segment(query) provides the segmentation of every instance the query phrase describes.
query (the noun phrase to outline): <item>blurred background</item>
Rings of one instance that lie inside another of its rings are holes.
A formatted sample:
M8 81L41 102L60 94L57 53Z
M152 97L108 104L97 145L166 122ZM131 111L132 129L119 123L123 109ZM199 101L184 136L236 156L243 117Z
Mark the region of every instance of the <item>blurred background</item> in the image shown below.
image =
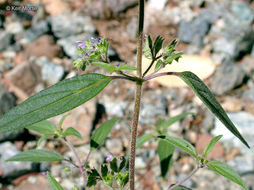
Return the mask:
M0 0L0 116L35 93L64 79L83 73L74 69L71 63L79 57L76 53L76 42L90 39L92 37L106 37L110 44L110 58L113 63L125 63L135 66L138 0L25 0L16 1ZM176 50L185 52L185 56L171 68L165 69L190 70L202 77L252 148L254 144L254 8L254 1L247 0L147 0L145 10L145 34L151 35L153 39L158 35L162 36L167 43L176 38L179 42ZM250 189L254 189L254 155L253 148L248 149L229 133L225 127L216 119L194 95L191 90L174 80L165 77L158 80L154 80L144 85L138 136L152 132L150 126L157 123L158 118L167 119L172 116L188 111L196 113L195 117L189 116L168 128L168 135L185 138L194 145L200 153L212 137L220 134L224 135L211 154L209 158L225 161L239 173ZM91 154L90 165L97 167L104 162L106 157L110 152L117 157L126 155L128 151L129 138L135 88L134 84L124 81L113 81L100 95L81 106L71 111L71 116L67 117L64 123L65 128L71 126L79 130L84 138L82 141L75 138L71 139L83 159L88 154L90 134L100 123L116 116L123 118L114 128L110 135L100 150ZM58 179L64 188L68 190L81 183L78 171L71 167L71 174L65 173L64 168L71 166L67 163L6 163L5 160L21 151L36 148L36 141L40 137L30 131L22 130L0 135L0 190L23 190L28 189L37 190L49 190L46 177L39 173L43 171L51 171L52 175ZM160 176L159 160L155 141L150 141L137 151L136 165L137 171L137 178L136 189L143 190L156 190L167 189L169 182L164 182ZM233 190L241 189L238 186L206 169L202 169L190 180L183 185L198 190ZM191 172L195 165L194 160L177 149L174 154L174 161L169 178L171 183L179 181ZM73 156L66 146L57 141L47 140L39 146L48 150L56 150L68 157ZM96 72L105 73L101 69L91 66L84 72ZM50 120L55 123L59 122L61 115ZM99 184L97 189L107 189L103 184ZM148 61L144 59L144 68Z

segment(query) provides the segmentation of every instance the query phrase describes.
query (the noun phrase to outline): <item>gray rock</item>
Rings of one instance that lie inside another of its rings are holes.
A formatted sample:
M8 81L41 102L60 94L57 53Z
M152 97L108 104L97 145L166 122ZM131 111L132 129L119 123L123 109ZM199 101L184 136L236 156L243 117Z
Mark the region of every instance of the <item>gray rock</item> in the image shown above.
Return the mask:
M252 86L252 87L245 91L244 92L242 96L243 99L250 100L253 102L254 102L254 86Z
M24 29L21 23L19 22L12 22L8 24L5 26L6 31L12 34L20 34L24 32Z
M117 155L121 154L121 152L123 148L122 143L120 139L112 138L114 139L108 139L106 142L106 147L113 155Z
M79 55L76 53L77 49L77 41L85 41L90 39L90 38L94 36L88 33L84 33L76 36L72 36L65 38L63 38L57 41L57 44L62 47L65 54L73 59L75 59L79 58Z
M228 164L233 168L240 174L242 174L246 172L253 171L254 171L254 158L249 156L244 156L244 155L242 156L238 156L229 161Z
M29 29L26 31L23 41L24 43L28 43L33 41L35 40L42 35L47 33L48 31L49 33L49 25L47 21L43 20L41 20L41 21L37 23Z
M55 17L51 17L50 21L53 33L58 38L64 38L82 33L88 33L93 34L95 31L96 30L92 22L90 17L81 15L74 13L66 13Z
M12 34L6 31L0 31L0 43L1 41L0 46L0 51L4 50L5 49L10 45L12 37Z
M25 173L33 170L32 163L30 162L5 162L6 160L15 155L21 152L14 146L14 145L9 142L5 142L5 143L0 144L0 166L2 174L1 177L6 178L14 178L19 176Z
M235 15L238 20L242 22L246 22L250 24L254 19L254 12L251 8L250 4L246 2L242 1L233 1L231 8L232 13Z
M254 57L254 46L253 44L251 52L251 56Z
M207 19L203 19L203 18L198 16L197 18L196 18L192 21L181 21L180 24L178 34L179 39L184 42L187 43L192 43L199 46L203 44L203 39L207 32L209 31L210 25Z
M135 37L136 37L138 29L138 20L136 16L133 16L130 21L128 25L127 26L126 31L128 35L129 36L134 38Z
M52 85L60 81L63 77L64 73L64 69L61 65L57 65L50 61L45 57L42 57L38 59L36 63L42 68L41 71L42 79L49 84Z
M156 117L165 117L166 115L166 110L164 106L156 105L148 103L146 103L141 105L140 114L139 123L142 125L155 123L156 119Z
M218 67L217 68L211 84L211 90L217 95L222 95L230 91L241 84L242 84L243 80L245 75L240 66L238 66L231 62L227 62Z
M0 60L0 77L1 75L4 71L7 71L11 69L12 67L13 69L14 63L10 61L11 62L7 61L9 62L2 60Z
M231 113L227 113L232 122L233 122L239 131L251 147L253 147L254 145L254 137L253 139L254 133L254 129L253 131L254 125L254 116L248 113L248 112L240 111L242 112ZM215 121L215 127L213 131L212 129L212 134L215 136L219 135L223 135L223 137L221 140L226 146L230 147L234 146L235 147L239 147L243 155L248 156L254 156L254 152L250 149L249 149L239 140L217 119Z
M0 84L0 116L1 116L13 107L15 106L16 102L16 101L15 97L6 90L2 84Z
M192 179L188 179L190 180L185 181L182 185L188 188L190 188L194 186L195 184L193 180ZM177 177L177 181L180 181L187 177L187 175L185 174L179 174Z
M207 109L206 108L204 119L202 122L202 129L201 127L202 133L209 133L214 126L215 116Z
M102 102L102 104L105 106L107 114L111 115L109 116L114 116L123 117L125 115L125 111L128 105L128 102L120 101L107 100Z
M243 60L241 66L243 70L249 78L253 80L254 82L254 57L250 56L246 56Z

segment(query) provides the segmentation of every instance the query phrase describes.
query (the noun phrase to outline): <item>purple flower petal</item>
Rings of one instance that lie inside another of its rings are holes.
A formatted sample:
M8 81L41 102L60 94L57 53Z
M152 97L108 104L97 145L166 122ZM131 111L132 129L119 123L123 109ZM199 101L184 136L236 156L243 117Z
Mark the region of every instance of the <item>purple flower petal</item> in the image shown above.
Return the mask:
M108 162L112 161L114 157L112 153L111 152L108 156L107 154L106 161Z
M82 49L85 49L86 48L86 44L85 46L84 42L78 42L78 45L77 46Z

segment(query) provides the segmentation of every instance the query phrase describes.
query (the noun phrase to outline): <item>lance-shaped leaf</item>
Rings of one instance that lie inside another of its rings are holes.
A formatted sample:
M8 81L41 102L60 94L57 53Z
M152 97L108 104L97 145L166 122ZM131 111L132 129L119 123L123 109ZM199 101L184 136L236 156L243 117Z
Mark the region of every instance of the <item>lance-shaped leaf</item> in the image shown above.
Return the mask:
M167 179L167 175L169 171L172 164L173 159L174 146L169 143L168 141L161 139L160 138L158 145L158 149L157 149L160 161L161 174L164 180L166 181Z
M80 139L82 140L82 137L80 133L75 129L71 127L70 127L65 130L64 131L62 134L63 137L70 136L75 136Z
M243 144L244 144L249 148L250 148L248 144L237 129L229 118L224 110L213 95L209 89L195 74L191 72L185 71L186 72L176 73L172 73L174 74L181 77L186 83L195 93L201 100L220 121L237 137L241 140Z
M51 117L61 114L70 110L86 102L95 96L100 92L108 85L111 80L110 77L99 74L95 74L91 73L73 77L69 79L64 80L46 89L31 97L22 103L11 110L2 117L0 119L0 133L17 130L28 126Z
M114 125L120 118L114 118L105 122L101 125L100 126L100 127L96 129L91 138L90 145L91 151L92 151L99 147L103 142L108 135Z
M39 162L48 162L59 161L64 160L64 157L60 154L56 152L52 151L42 150L27 150L29 151L22 152L14 156L7 160L8 161L22 161Z
M62 186L51 176L49 172L47 172L48 182L51 190L64 190Z
M229 166L225 163L217 161L211 161L207 163L208 168L210 169L216 173L223 176L228 179L241 186L245 190L247 190L247 188L245 184L242 180L240 176Z
M215 137L214 137L205 148L202 154L203 157L207 157L209 153L210 153L217 142L221 139L222 135L220 135Z
M51 122L46 120L39 122L34 124L27 127L26 128L30 130L34 131L40 134L49 136L50 135L54 135L57 130L56 126Z
M184 140L179 138L166 136L167 137L163 136L160 136L158 137L166 140L171 144L174 146L175 146L186 152L195 158L197 158L197 154L198 156L196 149L188 142Z
M145 134L143 135L137 139L136 148L137 149L143 146L143 144L150 140L153 136L152 134Z

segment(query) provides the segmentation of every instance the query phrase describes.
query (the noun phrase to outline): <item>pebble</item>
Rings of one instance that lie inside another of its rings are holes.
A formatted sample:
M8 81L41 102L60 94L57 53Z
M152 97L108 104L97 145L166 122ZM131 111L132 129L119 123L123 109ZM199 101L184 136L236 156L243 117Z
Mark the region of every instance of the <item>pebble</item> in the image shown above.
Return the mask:
M242 96L243 99L252 101L254 104L254 84L252 87L245 91L244 92Z
M253 126L254 128L254 116L247 112L243 111L239 112L233 113L227 113L232 122L233 122L241 134L245 139L252 148L254 144L253 138L254 134ZM216 119L215 123L215 127L213 131L212 129L212 134L215 136L219 135L223 135L222 139L221 140L226 147L226 148L237 147L240 149L242 154L244 155L248 155L252 156L254 155L252 150L247 148L244 144L227 129L218 119Z
M111 100L109 99L104 100L106 101L100 102L105 106L106 110L106 113L110 115L110 116L114 116L123 117L125 114L126 109L128 105L128 102L124 101L113 101L111 98Z
M31 171L33 170L33 166L31 162L5 162L6 160L15 155L21 152L11 143L7 141L8 142L1 143L0 146L0 167L2 172L1 177L6 178L14 178Z
M25 32L24 39L22 39L22 43L24 44L29 43L35 40L39 37L49 32L49 25L47 21L42 20L40 21L34 25L29 29Z
M15 34L13 35L18 34L25 32L24 31L24 29L21 23L19 22L14 22L7 24L5 27L6 31L10 33L11 34Z
M91 18L87 16L81 15L74 13L65 13L55 17L51 17L50 21L53 33L57 38L64 38L75 35L80 34L85 32L86 33L94 34L95 30L96 30L93 24L92 23Z
M253 173L254 169L254 158L249 156L247 156L241 155L243 156L238 156L234 158L228 162L229 166L230 166L235 169L235 171L239 173L240 174L241 174L252 171Z
M42 80L46 82L51 85L55 84L60 81L63 77L64 73L64 69L63 66L59 65L57 65L47 59L47 57L42 57L38 59L37 59L36 63L42 68L41 71Z
M107 140L106 141L106 147L109 151L110 152L114 155L120 155L122 151L123 147L122 141L119 139L115 138L111 138Z
M220 66L216 68L216 70L215 74L211 83L211 88L212 92L216 95L222 95L232 90L236 87L242 84L245 75L241 68L237 65L231 62L227 62L225 63L224 63Z
M254 12L251 8L251 7L248 2L240 1L233 1L231 8L232 13L233 13L240 22L248 22L246 23L251 24L254 19Z
M241 66L243 70L249 78L253 81L254 81L254 57L250 56L245 56L242 61L242 62Z
M5 31L0 31L0 42L1 40L0 47L0 51L2 51L11 44L12 36L13 35L9 32Z
M142 158L143 157L136 157L135 162L135 168L138 169L142 169L146 168L146 164Z

